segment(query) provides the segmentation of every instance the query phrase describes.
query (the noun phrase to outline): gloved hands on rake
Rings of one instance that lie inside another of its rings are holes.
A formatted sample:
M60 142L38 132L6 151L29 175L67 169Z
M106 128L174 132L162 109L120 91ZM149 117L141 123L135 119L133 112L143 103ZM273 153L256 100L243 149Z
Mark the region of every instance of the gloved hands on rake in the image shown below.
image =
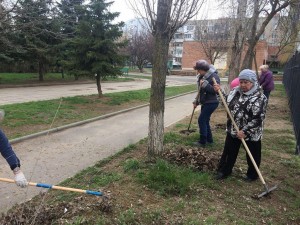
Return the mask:
M20 169L21 168L17 167L13 170L15 176L14 179L17 186L24 188L28 185L28 183L26 179L24 174L23 173Z

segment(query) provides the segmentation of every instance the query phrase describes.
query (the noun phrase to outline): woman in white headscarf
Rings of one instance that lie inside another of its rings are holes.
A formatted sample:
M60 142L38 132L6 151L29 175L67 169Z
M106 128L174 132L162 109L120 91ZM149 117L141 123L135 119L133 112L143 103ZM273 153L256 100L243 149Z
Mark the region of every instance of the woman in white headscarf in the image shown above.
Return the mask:
M225 179L231 174L241 145L241 139L244 138L258 167L261 161L261 140L263 129L263 122L265 118L267 99L264 95L260 93L256 75L253 70L245 69L239 73L239 86L230 91L229 95L226 97L227 101L228 107L239 129L240 130L236 131L229 117L227 123L227 132L224 149L220 161L217 174L216 179ZM246 155L247 158L248 168L245 179L247 181L253 181L257 179L258 175L248 155ZM216 92L220 89L220 85L213 85Z

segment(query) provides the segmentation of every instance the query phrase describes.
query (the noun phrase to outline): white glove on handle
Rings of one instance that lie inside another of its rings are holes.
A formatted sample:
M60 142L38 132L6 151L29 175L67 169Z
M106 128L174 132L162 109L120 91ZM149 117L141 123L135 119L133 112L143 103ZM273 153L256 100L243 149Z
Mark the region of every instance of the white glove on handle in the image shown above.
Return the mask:
M17 170L16 173L14 170L15 177L14 179L17 186L24 188L28 185L28 183L22 171L21 170Z

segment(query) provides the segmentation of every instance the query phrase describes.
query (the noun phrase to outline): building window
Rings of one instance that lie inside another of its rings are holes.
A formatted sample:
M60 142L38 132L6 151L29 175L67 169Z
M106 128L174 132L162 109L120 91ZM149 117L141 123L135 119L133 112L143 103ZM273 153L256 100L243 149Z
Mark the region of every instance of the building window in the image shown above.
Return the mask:
M194 26L188 25L187 27L187 31L189 31L194 30Z
M192 35L190 34L185 34L184 37L187 38L192 38Z
M176 56L175 61L181 63L182 62L182 58L177 57Z
M175 43L177 42L173 43L173 47L182 47L183 45L183 43Z
M182 39L182 37L183 39L182 34L175 34L174 37L176 39Z

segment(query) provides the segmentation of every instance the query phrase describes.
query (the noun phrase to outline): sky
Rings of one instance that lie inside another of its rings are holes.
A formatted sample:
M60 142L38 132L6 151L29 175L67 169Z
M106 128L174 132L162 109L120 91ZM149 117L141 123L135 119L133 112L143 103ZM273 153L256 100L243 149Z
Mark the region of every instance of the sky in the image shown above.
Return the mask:
M114 0L114 2L112 6L111 7L111 11L114 12L120 12L120 14L116 21L117 22L123 21L126 22L129 20L133 19L137 16L133 10L132 11L131 7L128 2L131 0ZM195 19L205 19L203 18L215 19L221 16L222 16L222 11L218 9L218 5L217 0L209 0L202 8L199 13Z

